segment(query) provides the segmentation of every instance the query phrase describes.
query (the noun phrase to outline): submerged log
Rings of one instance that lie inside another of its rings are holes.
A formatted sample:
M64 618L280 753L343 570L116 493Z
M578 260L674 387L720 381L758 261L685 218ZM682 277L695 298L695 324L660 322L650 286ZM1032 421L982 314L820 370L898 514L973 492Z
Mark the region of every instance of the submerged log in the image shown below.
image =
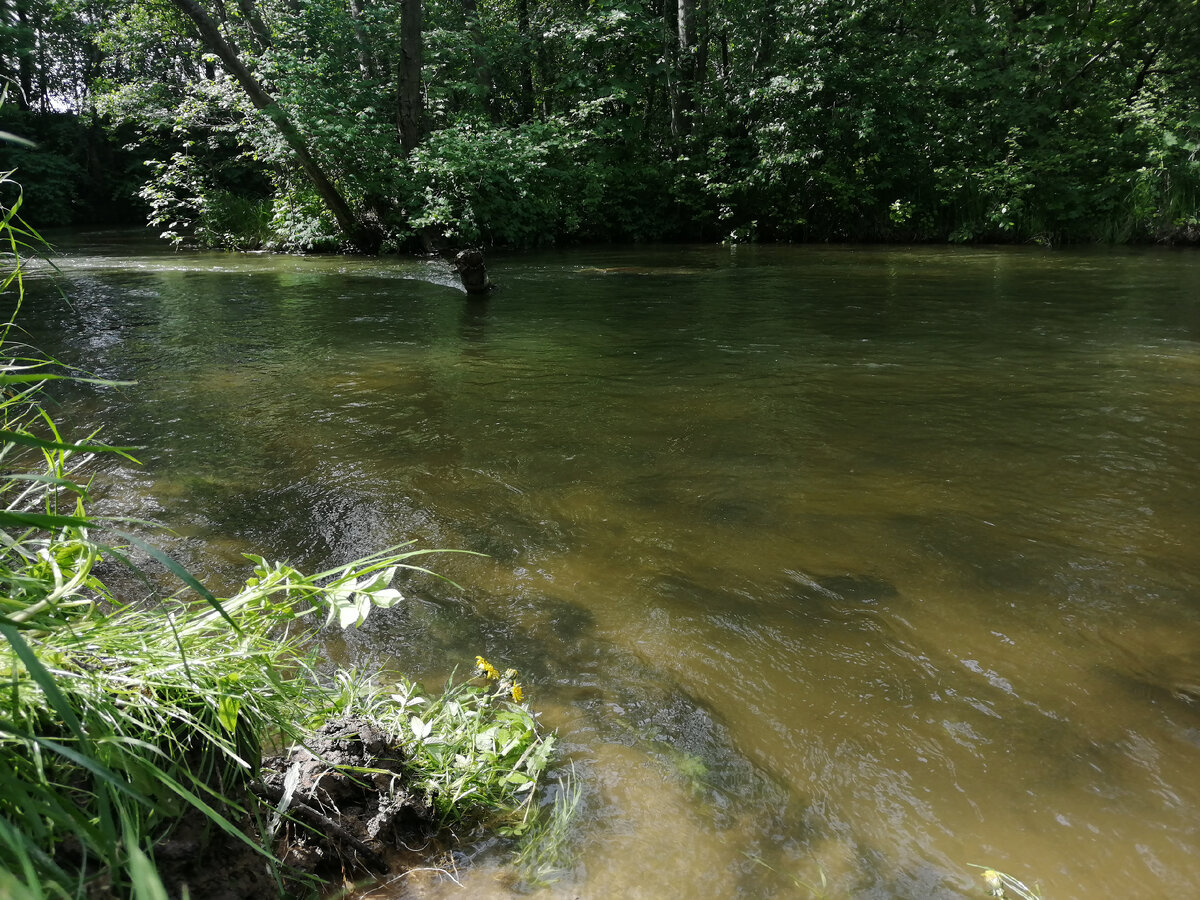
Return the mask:
M482 252L476 250L462 250L455 257L454 264L464 288L469 295L480 296L485 295L495 287L489 280Z

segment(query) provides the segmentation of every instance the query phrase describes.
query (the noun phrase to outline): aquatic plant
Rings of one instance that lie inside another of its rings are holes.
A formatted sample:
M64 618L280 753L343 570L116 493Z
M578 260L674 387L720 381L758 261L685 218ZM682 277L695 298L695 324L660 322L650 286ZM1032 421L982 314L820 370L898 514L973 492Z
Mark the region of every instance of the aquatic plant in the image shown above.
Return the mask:
M1035 888L1031 888L1011 875L992 868L971 864L971 866L982 870L981 875L989 895L998 898L1016 898L1016 900L1041 900L1041 893Z
M757 855L748 852L744 854L749 860L765 869L788 879L795 887L806 891L808 897L814 900L819 900L828 896L829 884L825 871L820 865L816 866L818 877L818 883L811 882L789 873L782 873Z
M572 860L571 835L582 798L582 788L573 770L560 780L550 811L537 816L522 837L516 854L515 868L523 884L532 888L541 887L553 883L559 874L570 867Z

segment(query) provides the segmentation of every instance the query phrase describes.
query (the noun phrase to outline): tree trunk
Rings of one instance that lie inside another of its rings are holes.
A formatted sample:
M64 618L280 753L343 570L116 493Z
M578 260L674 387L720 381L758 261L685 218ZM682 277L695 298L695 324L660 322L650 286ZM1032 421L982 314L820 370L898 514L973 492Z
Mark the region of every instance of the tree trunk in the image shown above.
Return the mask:
M534 48L531 36L529 4L527 0L516 0L518 31L521 37L520 48L520 115L524 120L532 120L534 112L533 60Z
M401 52L398 91L398 120L402 148L406 156L419 145L423 137L423 99L421 79L423 48L423 19L422 0L404 0L401 21Z
M677 22L678 46L682 57L690 57L696 42L695 11L695 0L677 0ZM682 68L688 68L686 61Z
M677 85L678 97L677 104L679 133L686 134L691 131L692 98L696 69L696 53L695 0L677 0Z
M16 50L10 24L13 18L9 10L10 0L0 0L0 28L3 28L4 36L4 46L0 48L0 91L10 86L15 80L16 72L14 65Z
M195 0L172 0L176 7L194 23L207 47L220 58L225 68L238 82L256 108L268 116L287 144L320 197L335 218L339 227L354 247L360 252L367 254L377 254L382 238L377 229L367 227L353 213L345 200L308 149L305 139L283 110L241 61L235 50L221 35L216 24Z
M246 22L251 34L251 44L256 52L262 52L271 46L273 38L270 30L261 16L253 0L238 0L238 7Z
M700 98L705 97L709 76L709 58L712 39L710 17L710 4L704 0L698 0L695 12L695 45L692 69L692 100L694 105L700 112L700 117L703 118L703 113L707 108L707 102L702 102Z
M16 5L17 19L19 27L18 32L21 36L17 42L18 64L18 83L20 95L17 99L19 107L24 110L31 110L34 104L33 89L34 59L33 29L29 21L27 10L27 1L18 0ZM28 43L23 39L28 35Z
M491 98L492 88L492 80L490 67L483 43L483 35L476 0L461 0L466 27L471 41L472 58L480 91L480 101L490 117L494 117Z
M666 91L669 113L671 135L676 138L682 134L682 113L678 80L678 0L663 0L662 5L663 27L663 57L667 61L666 72Z
M352 23L360 69L365 78L373 80L378 77L378 69L373 55L368 37L362 25L363 13L362 0L349 0L348 6Z
M754 76L762 76L770 64L774 53L774 45L773 36L778 27L775 5L775 0L768 0L763 5L758 17L758 40L751 64L751 71Z

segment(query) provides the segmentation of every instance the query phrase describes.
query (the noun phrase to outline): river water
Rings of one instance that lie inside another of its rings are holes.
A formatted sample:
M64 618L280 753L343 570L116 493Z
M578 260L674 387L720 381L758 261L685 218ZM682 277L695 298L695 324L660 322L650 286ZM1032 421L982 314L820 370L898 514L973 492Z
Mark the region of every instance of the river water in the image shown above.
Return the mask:
M584 789L572 869L545 895L566 898L966 897L982 894L978 863L1041 885L1045 899L1195 897L1200 885L1200 254L1170 251L820 247L589 249L492 258L495 295L469 302L444 263L170 252L136 239L96 233L63 239L58 278L34 277L23 319L31 343L100 376L138 381L137 387L77 390L62 401L79 426L102 424L110 442L142 445L140 468L108 463L97 478L101 510L156 519L175 530L158 541L222 589L246 575L245 551L318 569L400 541L489 554L437 556L430 564L462 587L416 577L401 584L409 603L328 644L331 657L439 683L478 654L523 673L532 705L558 734ZM460 856L456 878L476 897L513 897L503 847ZM394 884L389 896L460 897L456 883L429 873Z

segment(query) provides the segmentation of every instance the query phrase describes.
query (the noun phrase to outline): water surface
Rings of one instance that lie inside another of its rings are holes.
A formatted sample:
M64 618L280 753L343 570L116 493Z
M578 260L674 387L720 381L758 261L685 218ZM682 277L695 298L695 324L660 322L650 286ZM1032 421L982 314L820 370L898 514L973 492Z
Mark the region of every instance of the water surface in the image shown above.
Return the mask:
M154 518L176 530L160 540L220 588L245 577L244 551L318 569L402 540L485 552L435 562L462 590L425 579L403 584L411 602L328 647L335 659L411 673L434 686L478 653L526 673L533 705L559 734L585 786L575 865L550 897L797 897L826 881L828 897L933 898L979 895L977 862L1041 884L1047 898L1191 896L1200 875L1200 256L1156 251L815 247L600 249L493 258L491 275L503 288L485 302L467 301L443 263L178 253L98 234L65 239L58 286L35 278L23 320L32 343L100 376L138 381L136 388L75 391L62 399L80 425L102 424L110 441L143 445L141 468L105 465L101 509ZM456 877L476 896L512 896L503 852L485 849L463 863ZM457 884L428 875L395 884L390 896L458 897Z

